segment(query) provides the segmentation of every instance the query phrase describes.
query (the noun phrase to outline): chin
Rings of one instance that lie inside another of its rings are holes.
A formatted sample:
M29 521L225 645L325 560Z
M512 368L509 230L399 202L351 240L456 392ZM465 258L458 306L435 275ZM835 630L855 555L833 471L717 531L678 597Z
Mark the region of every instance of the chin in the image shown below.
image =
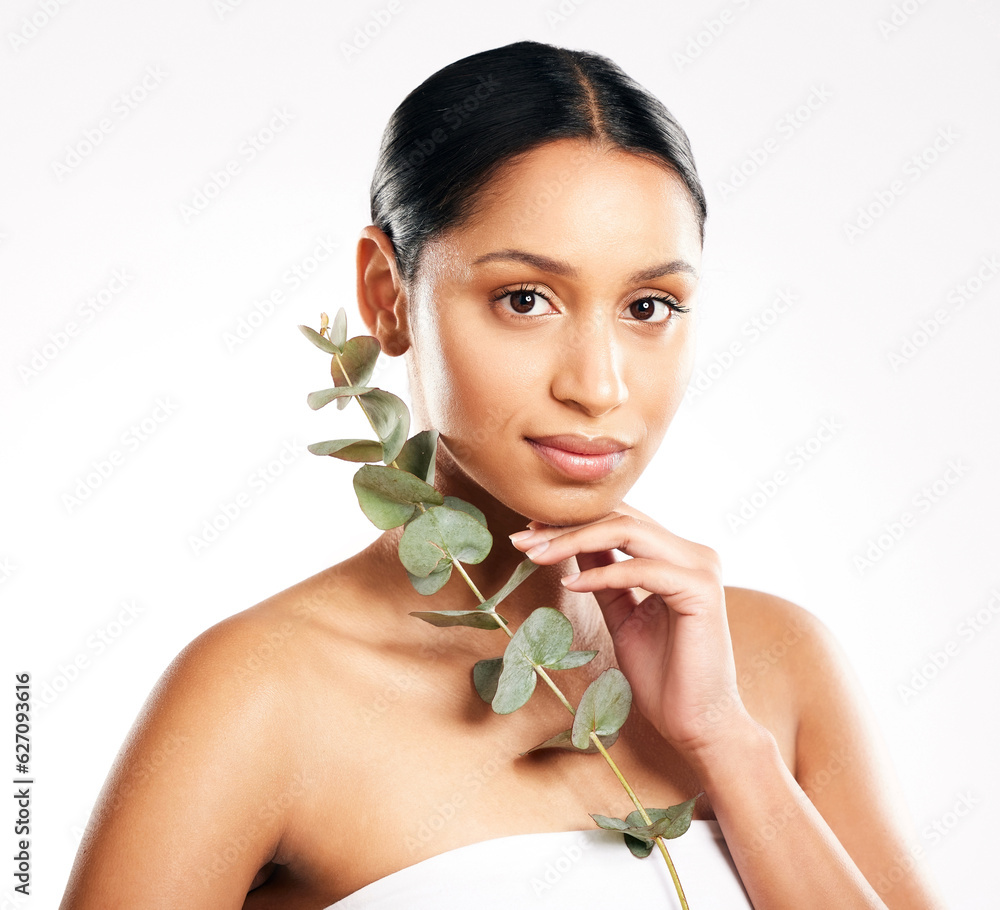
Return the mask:
M562 502L545 502L536 498L526 510L517 509L528 519L553 526L564 526L588 524L604 518L616 510L621 501L616 499L612 502L610 498L602 497L598 501L567 503L564 498Z

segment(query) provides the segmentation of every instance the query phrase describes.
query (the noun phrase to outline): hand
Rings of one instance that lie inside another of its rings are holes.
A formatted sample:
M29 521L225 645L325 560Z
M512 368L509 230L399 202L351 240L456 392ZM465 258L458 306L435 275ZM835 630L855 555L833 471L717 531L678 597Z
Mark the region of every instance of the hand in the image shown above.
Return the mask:
M612 638L617 663L632 687L634 704L680 754L692 755L717 743L750 717L738 693L735 665L726 613L720 561L716 551L673 534L642 513L624 504L598 521L582 525L552 526L532 522L533 535L511 541L538 565L551 565L574 556L581 571L575 578L563 577L568 590L594 593ZM633 558L617 561L613 550L619 550Z

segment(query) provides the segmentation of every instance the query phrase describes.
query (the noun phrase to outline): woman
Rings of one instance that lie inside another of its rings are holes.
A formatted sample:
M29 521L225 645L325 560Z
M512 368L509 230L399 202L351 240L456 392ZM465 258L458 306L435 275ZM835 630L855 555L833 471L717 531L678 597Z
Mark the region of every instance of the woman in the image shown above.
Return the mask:
M903 811L855 685L825 627L803 609L771 594L727 586L715 551L679 537L623 500L657 450L683 395L692 368L705 202L685 133L661 104L604 57L527 41L468 56L434 74L404 99L387 126L372 186L372 224L362 231L357 250L359 312L388 355L406 357L415 429L438 430L435 487L482 509L495 542L487 559L464 570L486 596L499 589L526 554L539 568L503 602L503 616L516 627L538 606L556 607L574 622L574 649L599 651L595 661L558 676L572 705L607 667L619 667L631 684L635 705L611 754L646 806L668 807L700 793L691 829L670 845L692 906L921 908L942 906L910 855ZM632 807L602 759L555 750L517 755L568 726L565 707L543 686L520 712L500 717L472 690L470 666L504 652L502 632L434 628L407 615L410 611L468 609L477 602L458 572L431 600L416 593L399 561L397 527L360 553L208 629L180 653L155 688L100 796L62 903L63 910L97 907L271 908L597 905L613 896L677 901L658 857L635 860L613 832L589 828L588 813L624 816Z

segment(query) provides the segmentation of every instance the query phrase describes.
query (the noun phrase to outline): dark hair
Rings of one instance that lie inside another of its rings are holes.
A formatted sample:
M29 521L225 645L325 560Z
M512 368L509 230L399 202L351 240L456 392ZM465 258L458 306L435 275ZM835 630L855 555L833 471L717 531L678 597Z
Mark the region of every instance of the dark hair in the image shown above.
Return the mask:
M697 214L702 242L707 208L704 192L697 174L687 135L662 102L602 55L531 41L521 41L467 56L440 69L409 93L393 112L384 131L370 192L372 221L392 240L401 277L408 282L414 277L423 246L442 231L457 226L474 214L478 191L516 157L545 142L563 138L582 138L605 142L631 152L658 159L679 176L688 189Z

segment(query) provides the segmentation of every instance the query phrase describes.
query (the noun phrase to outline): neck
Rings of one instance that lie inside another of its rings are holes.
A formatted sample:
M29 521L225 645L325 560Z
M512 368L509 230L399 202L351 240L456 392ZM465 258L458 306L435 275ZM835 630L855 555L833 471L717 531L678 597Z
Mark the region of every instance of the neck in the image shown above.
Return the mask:
M510 541L508 535L526 529L529 518L510 509L487 492L457 465L445 446L438 442L434 485L443 495L457 497L477 507L484 513L493 541L489 555L479 564L462 564L463 569L485 600L501 588L525 557ZM570 618L577 631L576 648L584 648L583 639L592 640L605 627L593 595L567 591L559 581L562 576L579 570L574 557L550 566L540 566L499 605L498 612L516 628L536 607L545 606L560 610ZM425 603L416 609L439 610L471 609L477 604L477 598L460 572L454 570L448 582L438 593L422 599ZM383 534L382 543L394 558L401 530L397 529Z

